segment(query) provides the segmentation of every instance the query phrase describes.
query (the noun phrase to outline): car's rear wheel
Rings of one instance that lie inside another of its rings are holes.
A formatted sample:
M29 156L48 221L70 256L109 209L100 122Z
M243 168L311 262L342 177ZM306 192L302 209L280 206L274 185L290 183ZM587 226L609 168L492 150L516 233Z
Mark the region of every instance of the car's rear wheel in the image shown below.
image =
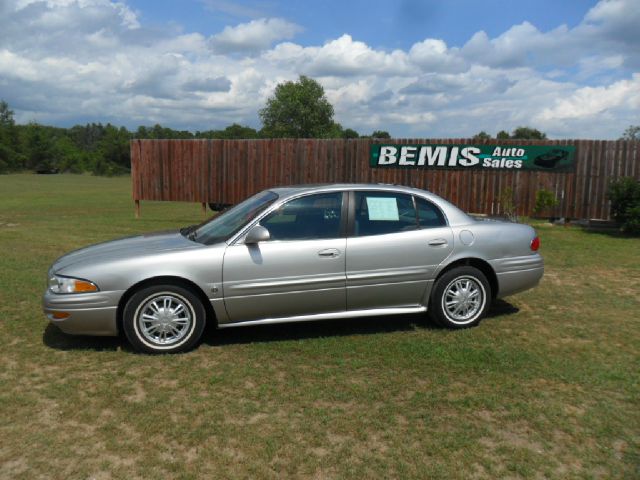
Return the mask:
M174 353L186 351L195 346L202 334L206 321L206 314L204 306L198 297L188 290L180 286L168 284L150 286L142 289L135 293L126 304L123 314L123 329L130 343L136 350L149 353Z
M491 297L491 288L484 274L476 268L468 266L461 266L452 269L444 273L435 283L430 302L429 311L432 318L441 326L457 329L471 327L477 325L486 313L490 305Z

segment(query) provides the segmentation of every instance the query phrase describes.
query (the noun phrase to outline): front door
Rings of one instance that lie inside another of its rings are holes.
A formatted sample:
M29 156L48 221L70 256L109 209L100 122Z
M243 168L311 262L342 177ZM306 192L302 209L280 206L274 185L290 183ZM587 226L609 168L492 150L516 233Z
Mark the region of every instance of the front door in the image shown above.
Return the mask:
M382 308L415 307L421 304L438 265L442 263L453 249L453 235L441 211L435 205L421 198L409 195L383 191L354 191L353 226L347 241L347 310Z
M346 245L342 192L308 195L291 200L261 220L259 224L268 229L272 239L253 245L239 243L229 246L226 251L223 266L223 286L225 306L231 322L235 322L345 311L346 303L345 251Z

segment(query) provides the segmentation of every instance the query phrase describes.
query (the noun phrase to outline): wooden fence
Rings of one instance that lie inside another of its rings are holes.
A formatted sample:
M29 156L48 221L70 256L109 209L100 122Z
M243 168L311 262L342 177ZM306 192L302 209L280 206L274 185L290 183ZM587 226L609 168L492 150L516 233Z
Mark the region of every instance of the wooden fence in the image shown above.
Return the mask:
M499 145L575 145L576 170L569 173L555 173L536 171L478 170L445 170L374 168L369 167L370 145L381 141L369 139L264 139L260 140L132 140L131 147L133 198L138 208L141 200L183 201L218 204L233 204L258 191L279 185L346 182L391 183L418 187L432 191L468 212L490 214L501 214L500 195L507 188L513 188L518 215L529 215L533 212L536 192L543 188L553 192L559 203L549 215L570 218L595 218L608 219L610 207L606 192L610 180L624 176L640 178L640 142L627 141L577 140L547 141L499 141ZM471 139L393 139L383 143L404 144L481 144ZM494 140L485 143L495 144Z

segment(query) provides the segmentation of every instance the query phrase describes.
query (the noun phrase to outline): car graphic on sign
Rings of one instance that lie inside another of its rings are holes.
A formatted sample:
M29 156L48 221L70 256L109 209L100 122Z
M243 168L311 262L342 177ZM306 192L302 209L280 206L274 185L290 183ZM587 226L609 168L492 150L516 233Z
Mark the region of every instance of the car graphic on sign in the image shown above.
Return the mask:
M555 168L558 162L562 161L568 156L569 152L565 150L559 149L554 149L538 156L534 160L534 164L540 167L547 168Z

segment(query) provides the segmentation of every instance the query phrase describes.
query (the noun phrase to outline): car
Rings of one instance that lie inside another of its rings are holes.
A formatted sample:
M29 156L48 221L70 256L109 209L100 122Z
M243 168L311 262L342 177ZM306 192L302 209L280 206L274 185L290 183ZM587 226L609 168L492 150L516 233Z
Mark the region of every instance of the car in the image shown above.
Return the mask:
M560 149L554 149L548 152L537 156L534 160L534 165L544 168L555 168L557 163L565 159L569 155L568 151Z
M425 190L401 186L373 184L334 184L281 187L262 191L204 223L174 231L145 234L90 246L70 253L55 261L48 272L48 285L43 298L43 309L50 322L69 334L118 336L122 331L135 350L150 353L171 353L189 350L198 344L207 323L212 322L217 328L386 315L426 313L440 325L455 329L477 326L493 300L534 287L543 276L543 260L539 252L540 241L532 227L523 224L474 219L449 202Z

